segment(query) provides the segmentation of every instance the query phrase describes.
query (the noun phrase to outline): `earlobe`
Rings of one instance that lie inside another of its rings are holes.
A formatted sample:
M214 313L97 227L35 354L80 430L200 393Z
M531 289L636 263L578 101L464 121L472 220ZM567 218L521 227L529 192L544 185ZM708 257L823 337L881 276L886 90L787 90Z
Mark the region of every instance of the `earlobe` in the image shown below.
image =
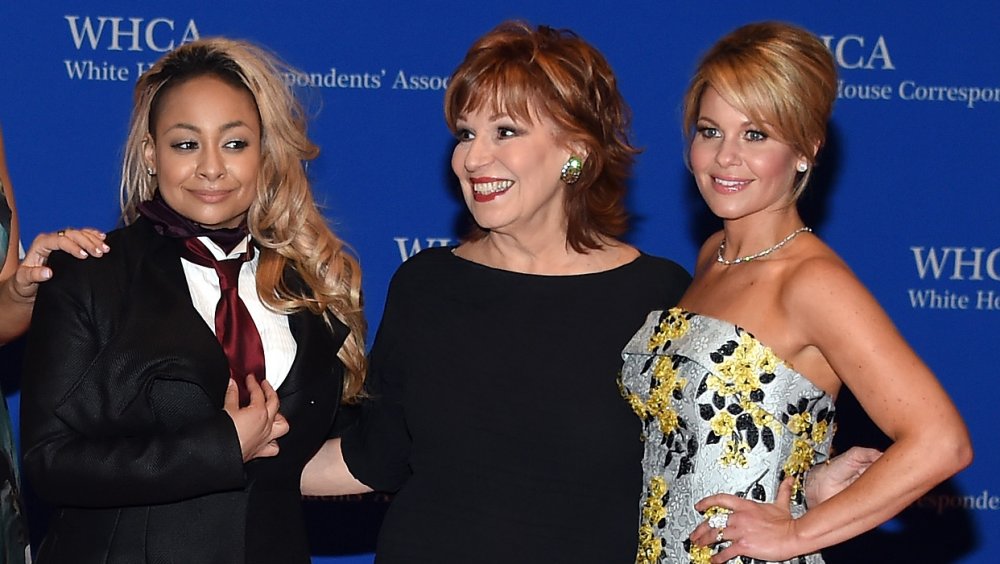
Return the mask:
M144 137L142 142L143 158L144 164L146 165L147 173L154 175L156 170L155 145L151 136L147 133Z
M810 167L815 160L821 145L819 142L813 144L811 155L801 154L799 156L795 167L797 172L801 173L805 173Z
M589 148L585 145L581 143L572 143L568 148L571 156L577 156L580 160L585 162L589 156Z
M813 145L811 154L804 154L799 157L809 165L815 162L818 154L822 146L822 142L817 141Z

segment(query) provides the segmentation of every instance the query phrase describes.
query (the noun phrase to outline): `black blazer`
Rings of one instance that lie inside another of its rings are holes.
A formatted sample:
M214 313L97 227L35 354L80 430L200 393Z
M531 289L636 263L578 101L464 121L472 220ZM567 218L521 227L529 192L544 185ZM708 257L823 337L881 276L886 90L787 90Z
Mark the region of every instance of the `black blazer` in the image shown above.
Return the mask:
M56 275L39 290L28 340L21 404L25 472L33 487L57 509L38 556L37 563L308 563L310 559L301 512L299 483L302 468L330 435L342 392L343 366L335 356L349 332L346 326L332 318L332 332L320 316L302 312L289 316L290 329L297 343L297 354L288 377L279 387L280 409L290 423L290 432L279 440L280 455L243 464L235 426L222 408L229 375L227 359L211 330L194 309L174 241L158 235L144 218L107 236L111 252L99 260L80 261L56 252L48 260ZM286 279L301 284L293 273Z

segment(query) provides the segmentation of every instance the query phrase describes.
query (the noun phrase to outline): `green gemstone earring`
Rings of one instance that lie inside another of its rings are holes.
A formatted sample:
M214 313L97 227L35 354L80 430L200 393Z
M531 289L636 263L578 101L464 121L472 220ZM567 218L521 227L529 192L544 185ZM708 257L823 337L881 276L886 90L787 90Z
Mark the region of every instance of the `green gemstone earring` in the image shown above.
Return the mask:
M578 181L582 173L583 161L577 155L571 155L567 161L562 167L560 175L560 179L567 184L573 184Z

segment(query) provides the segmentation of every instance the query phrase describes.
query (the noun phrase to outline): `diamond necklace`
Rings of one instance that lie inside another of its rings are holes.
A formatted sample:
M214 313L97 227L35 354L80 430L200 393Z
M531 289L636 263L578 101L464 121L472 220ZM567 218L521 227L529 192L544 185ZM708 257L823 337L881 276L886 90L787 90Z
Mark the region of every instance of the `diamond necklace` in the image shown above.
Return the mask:
M726 265L734 265L749 262L768 255L780 249L802 232L810 232L813 230L808 227L802 227L797 229L780 241L772 246L757 253L750 255L730 260L723 258L723 254L726 244L725 238L720 243L717 254L717 262Z

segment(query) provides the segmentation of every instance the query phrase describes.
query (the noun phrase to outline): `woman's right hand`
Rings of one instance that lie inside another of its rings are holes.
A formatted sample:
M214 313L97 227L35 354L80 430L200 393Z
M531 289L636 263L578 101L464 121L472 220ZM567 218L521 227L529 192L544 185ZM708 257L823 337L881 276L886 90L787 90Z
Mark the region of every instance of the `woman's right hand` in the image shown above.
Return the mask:
M239 407L239 392L235 381L231 379L225 397L224 409L234 422L239 440L244 463L256 458L277 456L279 450L277 439L289 432L289 425L284 416L279 413L279 398L272 386L265 380L260 384L252 374L245 378L250 397L250 403L244 407Z
M52 277L52 271L46 266L49 255L56 250L61 250L78 258L100 257L111 249L104 243L105 233L92 228L75 229L68 228L54 233L41 233L33 240L15 274L11 288L15 301L29 303L33 302L39 284Z

